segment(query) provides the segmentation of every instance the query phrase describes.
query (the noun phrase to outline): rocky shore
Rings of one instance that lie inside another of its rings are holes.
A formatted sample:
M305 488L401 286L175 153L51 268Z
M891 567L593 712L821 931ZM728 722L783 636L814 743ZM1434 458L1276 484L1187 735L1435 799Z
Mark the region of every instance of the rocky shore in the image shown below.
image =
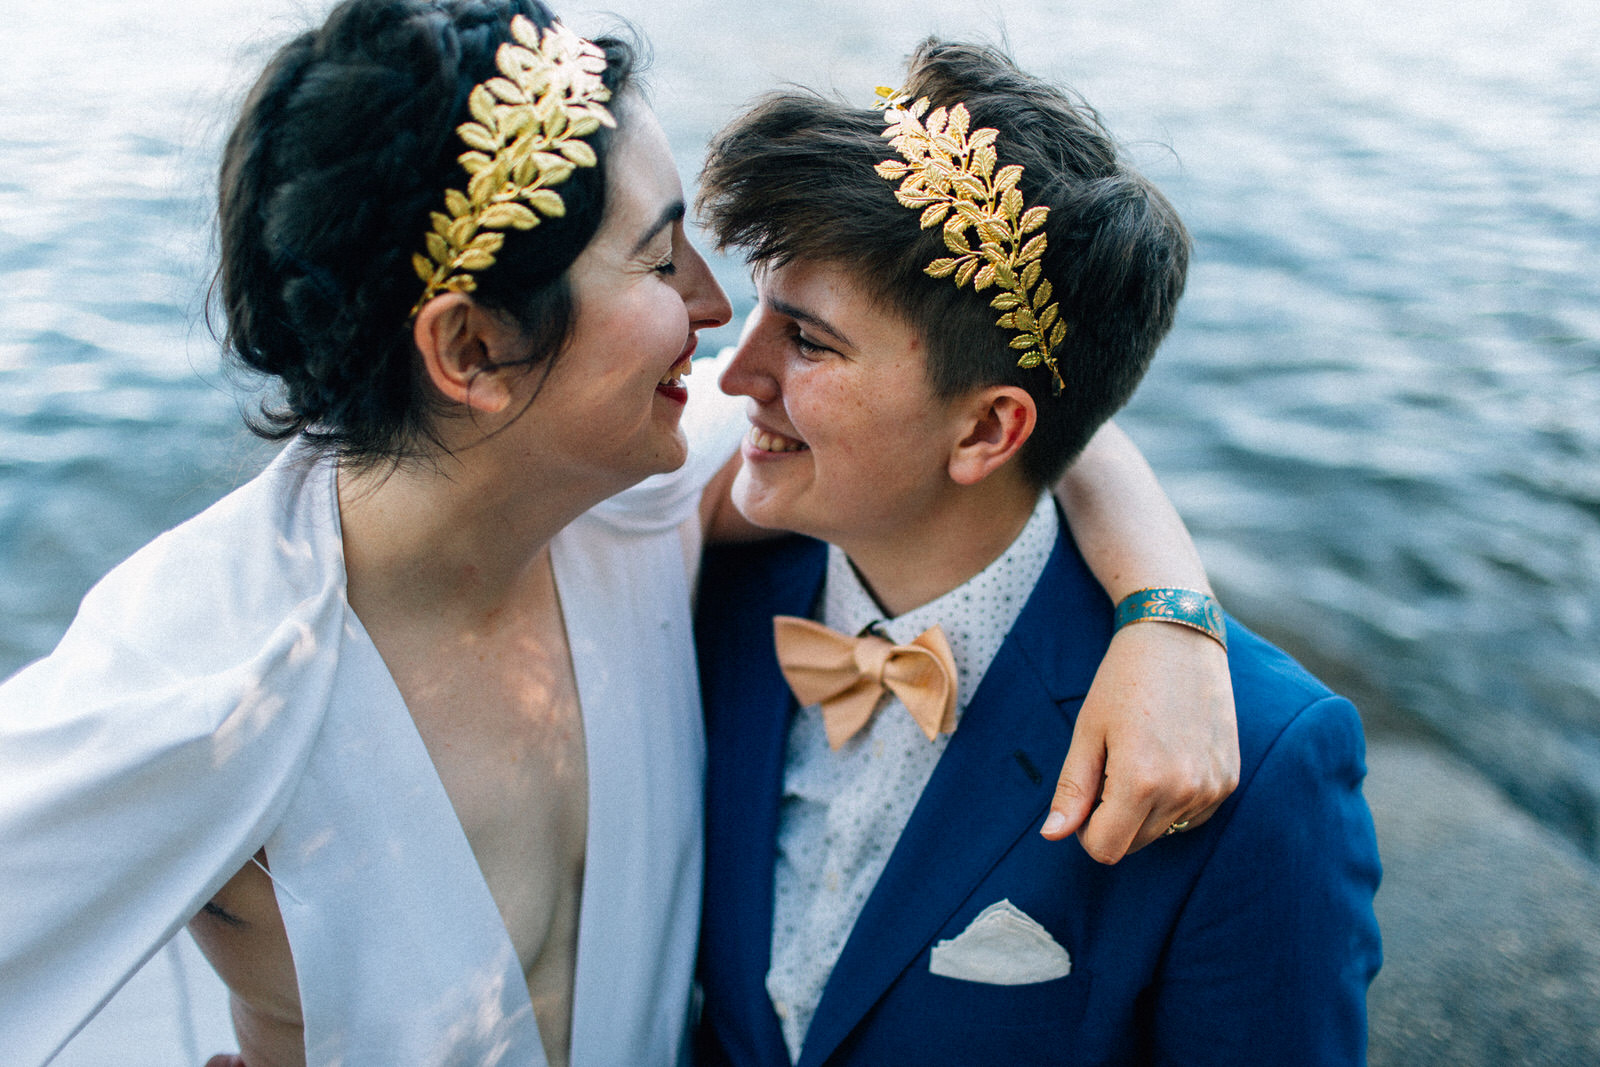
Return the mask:
M1600 1064L1600 871L1572 846L1509 802L1487 780L1425 738L1376 724L1369 728L1369 771L1366 792L1375 819L1385 873L1376 905L1384 939L1385 964L1369 995L1371 1067L1593 1067Z

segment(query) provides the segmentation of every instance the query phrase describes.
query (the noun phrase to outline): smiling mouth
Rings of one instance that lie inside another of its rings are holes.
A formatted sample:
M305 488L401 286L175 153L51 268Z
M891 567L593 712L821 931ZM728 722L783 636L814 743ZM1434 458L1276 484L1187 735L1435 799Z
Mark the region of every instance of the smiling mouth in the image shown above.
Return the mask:
M682 379L688 377L692 372L692 358L686 355L671 367L658 384L658 388L679 389L684 389Z
M803 442L764 430L752 425L747 435L747 439L757 450L770 453L790 453L808 450L809 446Z

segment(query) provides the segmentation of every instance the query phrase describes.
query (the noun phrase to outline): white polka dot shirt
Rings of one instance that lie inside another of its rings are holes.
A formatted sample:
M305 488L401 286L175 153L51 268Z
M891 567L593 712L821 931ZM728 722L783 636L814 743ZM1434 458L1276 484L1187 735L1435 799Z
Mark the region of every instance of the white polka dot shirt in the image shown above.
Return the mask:
M836 752L830 750L817 704L800 709L792 720L787 745L775 875L775 904L771 959L765 985L781 1023L791 1061L795 1061L825 985L854 924L880 876L950 737L943 733L930 742L893 694L884 699L870 723ZM839 632L858 635L871 628L896 643L907 643L936 623L944 627L958 670L957 723L1043 571L1059 532L1054 500L1046 494L1013 544L982 572L940 598L897 618L887 619L841 550L830 545L820 621Z

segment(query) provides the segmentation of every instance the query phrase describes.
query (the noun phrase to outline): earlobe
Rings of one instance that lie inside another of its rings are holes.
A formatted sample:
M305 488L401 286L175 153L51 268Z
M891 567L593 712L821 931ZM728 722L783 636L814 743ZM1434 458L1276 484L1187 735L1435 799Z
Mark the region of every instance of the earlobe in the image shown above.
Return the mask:
M461 293L444 293L427 302L418 313L412 331L426 380L448 401L487 414L499 413L511 403L510 386L502 363L513 346L518 333L476 302Z
M967 408L972 417L965 435L959 440L951 454L948 469L951 479L961 485L975 485L1007 464L1032 434L1037 421L1037 410L1033 398L1024 389L1008 386L996 386L976 392Z

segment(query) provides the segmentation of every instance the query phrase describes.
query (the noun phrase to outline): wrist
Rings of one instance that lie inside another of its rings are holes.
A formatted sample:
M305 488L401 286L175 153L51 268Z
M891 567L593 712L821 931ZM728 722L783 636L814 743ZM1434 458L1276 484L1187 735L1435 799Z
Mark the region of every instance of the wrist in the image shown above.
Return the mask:
M1213 596L1201 590L1173 587L1150 587L1134 591L1116 605L1113 630L1118 631L1129 625L1141 622L1167 622L1194 629L1209 636L1226 650L1227 646L1226 626L1220 604Z

